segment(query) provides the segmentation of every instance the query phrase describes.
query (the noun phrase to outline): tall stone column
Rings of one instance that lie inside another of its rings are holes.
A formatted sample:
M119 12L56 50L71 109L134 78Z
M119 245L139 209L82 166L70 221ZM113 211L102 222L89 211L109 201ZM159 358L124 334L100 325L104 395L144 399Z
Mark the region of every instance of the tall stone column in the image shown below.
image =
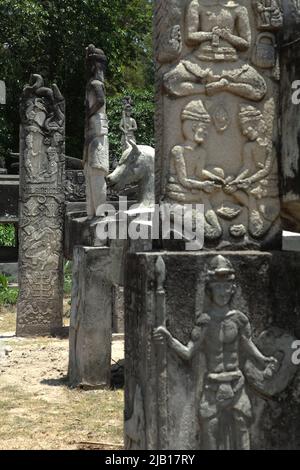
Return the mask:
M156 202L172 204L171 212L175 216L185 204L202 204L204 208L204 247L202 251L186 253L179 244L169 251L167 241L161 240L159 252L129 254L126 265L125 288L126 375L125 406L126 449L235 450L300 448L299 419L299 389L300 377L294 352L300 333L300 302L295 292L300 278L300 255L281 252L282 231L279 171L286 156L280 154L280 62L278 38L284 27L284 15L278 0L215 0L155 0L155 44L157 99L156 122Z
M82 246L75 246L73 253L73 280L71 317L70 321L69 370L69 386L87 389L95 389L110 386L110 380L112 328L112 285L110 269L111 259L111 249L97 238L97 223L101 215L98 211L99 206L106 202L106 184L105 177L108 173L109 167L108 125L106 113L106 98L104 80L104 75L107 60L104 52L93 45L89 45L86 49L86 63L87 73L86 96L85 137L83 161L86 180L86 201L87 217L75 220Z
M65 109L64 100L57 86L45 87L43 78L39 75L34 75L29 85L25 86L21 100L20 161L19 243L19 285L20 291L18 303L17 322L17 336L46 335L53 333L62 327L63 299L63 245L65 157L64 152L65 130Z

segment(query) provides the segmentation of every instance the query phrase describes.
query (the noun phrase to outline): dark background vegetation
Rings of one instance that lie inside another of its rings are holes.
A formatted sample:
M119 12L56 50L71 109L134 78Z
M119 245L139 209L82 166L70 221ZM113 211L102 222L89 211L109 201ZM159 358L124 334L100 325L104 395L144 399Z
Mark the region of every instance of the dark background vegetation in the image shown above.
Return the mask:
M122 109L122 98L128 94L133 97L135 108L134 115L138 121L139 131L137 137L139 143L153 144L153 72L152 49L152 0L0 0L0 79L5 80L7 88L7 106L0 106L0 155L8 159L11 151L18 153L19 114L19 98L23 88L32 73L40 73L45 77L46 83L57 82L66 100L66 154L81 159L83 144L84 104L85 83L86 83L84 58L85 48L88 44L93 43L104 50L109 60L107 79L108 112L110 123L111 156L113 161L120 157L120 132L118 128Z

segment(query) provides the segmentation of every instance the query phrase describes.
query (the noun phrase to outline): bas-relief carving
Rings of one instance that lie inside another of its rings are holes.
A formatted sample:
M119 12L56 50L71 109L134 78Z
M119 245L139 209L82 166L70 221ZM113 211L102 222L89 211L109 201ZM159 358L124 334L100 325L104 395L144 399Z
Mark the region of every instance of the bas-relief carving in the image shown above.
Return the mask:
M76 170L67 170L66 173L65 196L67 201L72 202L84 202L86 199L86 188L84 172Z
M277 30L281 28L283 24L283 17L280 4L278 0L252 0L253 7L256 14L257 24L258 30L269 31Z
M61 327L62 289L60 285L62 281L62 260L64 205L64 182L65 170L64 141L64 100L56 85L51 88L44 87L43 77L34 74L29 85L25 86L22 96L20 109L22 122L21 133L20 188L20 220L19 227L20 249L19 263L20 273L20 294L18 306L17 332L22 333L23 328L28 332L33 327L42 329L51 326Z
M256 30L254 8L243 2L227 2L217 1L213 4L197 0L192 0L181 12L182 22L180 36L183 46L178 54L179 59L176 65L167 65L161 54L165 47L160 39L157 45L157 59L161 64L159 72L163 86L164 98L162 105L164 111L158 126L166 129L160 132L158 145L165 149L157 152L162 161L157 164L163 166L161 196L181 204L191 202L205 203L206 240L222 241L242 245L257 244L279 232L279 209L277 157L273 142L276 137L276 120L278 65L276 46L276 37L272 32L277 28ZM168 123L168 118L175 110L180 112L180 125ZM191 129L198 126L204 127L201 145L197 144L197 134ZM241 112L247 108L254 118L248 121L248 132ZM258 127L254 115L262 128L256 137L251 136L251 126ZM236 192L233 181L241 179L248 179ZM248 174L254 178L242 178L241 163L245 172L248 164ZM206 123L199 124L203 118L198 117L207 113ZM195 108L193 113L187 117L188 107ZM271 149L263 151L267 141ZM163 38L158 18L157 28ZM251 59L255 67L250 65Z
M201 279L205 284L205 312L198 310L199 306L196 305L195 325L189 342L186 346L176 339L165 326L160 326L154 330L153 338L158 345L167 344L169 350L184 362L188 362L191 367L198 367L193 359L199 353L205 357L206 369L200 393L197 400L199 425L201 430L201 448L213 450L229 449L234 450L246 450L251 448L251 427L257 412L252 405L256 391L264 394L265 398L279 393L286 389L296 373L296 367L291 364L291 344L295 339L283 331L273 327L262 333L254 344L252 337L251 325L248 317L245 313L231 308L237 289L236 273L230 261L219 254L212 259Z

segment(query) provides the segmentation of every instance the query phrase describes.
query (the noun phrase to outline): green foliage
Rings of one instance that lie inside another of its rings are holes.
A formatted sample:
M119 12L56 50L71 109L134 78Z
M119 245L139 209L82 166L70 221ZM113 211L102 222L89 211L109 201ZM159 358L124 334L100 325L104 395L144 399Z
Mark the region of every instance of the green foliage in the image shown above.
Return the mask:
M15 305L17 302L19 290L17 288L11 287L9 285L9 280L10 278L0 273L0 305Z
M0 224L0 247L15 247L16 245L16 238L15 229L14 225L10 224Z
M70 261L66 261L64 265L64 293L66 296L70 296L71 295L72 287L72 264Z
M122 100L125 96L131 96L134 108L132 116L137 121L138 129L136 133L137 141L138 144L149 145L154 146L154 123L153 119L154 111L154 102L152 92L147 90L143 91L132 89L125 89L122 94L117 94L113 97L108 99L107 108L108 106L108 114L110 134L110 154L112 160L119 160L122 154L121 141L122 132L119 127L122 116L123 105Z
M105 51L109 60L107 75L107 95L111 96L124 91L124 86L137 89L151 89L153 82L152 49L151 40L152 30L152 0L0 0L0 62L1 78L7 82L7 103L4 116L0 114L0 151L7 155L9 150L18 151L19 115L18 111L20 94L31 73L42 73L48 83L56 81L65 96L67 108L67 116L66 129L67 133L66 148L67 155L81 157L83 145L83 138L85 78L84 49L88 44L93 43Z

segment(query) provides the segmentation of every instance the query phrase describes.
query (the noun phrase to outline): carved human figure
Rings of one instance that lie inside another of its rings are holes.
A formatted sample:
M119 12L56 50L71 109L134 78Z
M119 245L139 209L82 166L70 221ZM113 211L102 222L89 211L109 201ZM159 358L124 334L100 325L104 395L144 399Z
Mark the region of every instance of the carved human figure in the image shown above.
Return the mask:
M278 4L277 0L256 0L254 6L258 16L259 29L275 29L281 26L283 21L281 11Z
M278 180L278 166L275 154L273 150L272 135L272 126L274 119L274 109L270 108L269 103L266 103L266 110L267 116L263 115L260 110L252 106L242 105L240 109L239 117L242 133L248 140L243 149L243 167L239 170L239 175L224 188L225 193L234 195L238 202L249 208L249 232L255 238L260 238L266 233L279 215L280 210ZM272 198L266 206L265 202L266 198Z
M28 180L32 180L36 175L37 170L38 172L39 161L37 158L39 154L39 153L34 151L34 137L32 133L30 133L25 137L25 142L26 146L24 154L24 165L26 172L26 173Z
M164 75L164 85L167 93L178 97L196 94L206 94L211 96L221 92L227 92L254 101L261 101L266 94L267 88L264 78L251 66L240 59L239 54L247 51L251 45L251 32L249 16L247 8L233 1L216 0L208 5L204 5L200 0L192 0L188 6L185 18L186 44L195 49Z
M108 124L106 112L106 102L104 80L104 73L107 61L104 52L100 49L96 49L94 45L90 45L86 50L86 63L89 78L86 89L86 110L85 133L85 138L83 162L86 179L87 214L89 219L95 218L97 212L97 208L106 201L106 184L105 177L109 171L109 155L108 132Z
M120 129L122 132L122 138L121 140L123 153L127 148L127 145L132 141L136 143L135 133L137 130L137 124L135 120L132 116L132 106L129 100L126 100L124 104L124 108L122 118L120 124Z
M222 230L217 216L212 208L208 195L220 189L220 185L217 176L206 170L205 167L207 156L206 150L203 146L207 136L211 119L201 100L194 100L189 103L182 112L181 118L182 122L182 129L185 140L184 144L174 146L171 151L170 174L166 192L167 197L173 201L184 204L193 203L205 204L205 233L207 237L213 239L218 238L222 235Z
M187 347L173 337L166 327L161 326L154 331L154 339L158 342L167 341L168 346L183 360L190 361L197 351L202 351L206 359L206 370L201 397L199 397L199 417L203 436L202 448L208 450L250 450L250 440L249 429L252 416L252 407L245 386L245 378L242 369L242 353L247 358L252 358L264 371L266 379L272 376L277 366L276 359L264 356L253 343L252 339L250 322L246 315L240 311L231 309L231 302L236 292L235 271L230 261L219 254L212 259L207 271L206 293L208 313L197 312L196 324Z

